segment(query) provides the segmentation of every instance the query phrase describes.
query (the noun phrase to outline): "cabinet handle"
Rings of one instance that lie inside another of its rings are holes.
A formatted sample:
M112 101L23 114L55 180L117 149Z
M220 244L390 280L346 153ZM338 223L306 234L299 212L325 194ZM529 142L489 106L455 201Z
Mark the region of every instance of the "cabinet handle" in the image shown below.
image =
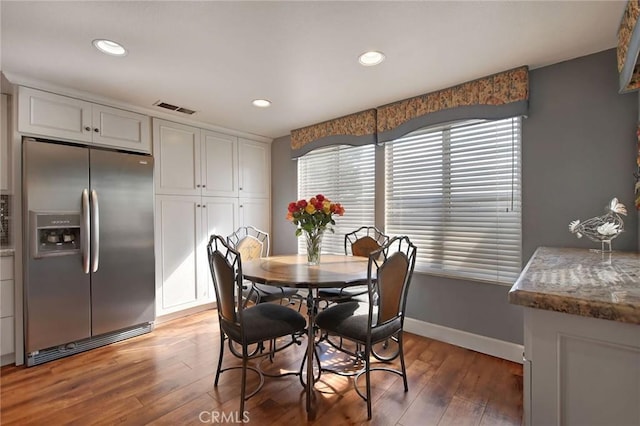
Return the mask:
M98 133L99 131L99 129L98 128L94 128L94 132Z
M86 131L91 131L91 128L88 126L87 126L83 129Z
M205 188L206 186L207 185L202 185L202 188Z
M206 205L202 205L202 208L206 208Z
M243 190L243 188L241 187L239 187L239 190Z
M200 207L202 206L199 204L197 204L198 209Z
M198 188L202 187L198 184L195 186Z

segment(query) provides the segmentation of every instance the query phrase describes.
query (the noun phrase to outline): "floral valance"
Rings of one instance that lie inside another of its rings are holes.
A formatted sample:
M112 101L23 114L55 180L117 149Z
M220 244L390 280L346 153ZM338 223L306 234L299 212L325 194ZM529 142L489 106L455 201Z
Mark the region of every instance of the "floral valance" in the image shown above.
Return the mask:
M528 81L528 66L521 67L465 83L446 89L421 95L383 106L377 108L377 130L379 142L392 140L410 132L426 126L464 119L497 119L520 115L526 115L528 107L529 86Z
M527 115L529 90L528 67L524 66L434 92L421 95L379 107L291 131L292 158L297 158L319 147L342 144L351 145L361 145L392 140L423 127L466 119L498 119L517 116Z
M344 144L347 145L362 145L376 143L376 109L371 109L298 129L291 131L291 139L292 157L296 158L301 156L314 149L325 146Z
M640 28L637 24L640 13L640 4L639 0L629 0L621 21L618 33L617 58L617 62L620 79L620 92L626 92L640 89L640 70L637 64L638 53L640 50Z

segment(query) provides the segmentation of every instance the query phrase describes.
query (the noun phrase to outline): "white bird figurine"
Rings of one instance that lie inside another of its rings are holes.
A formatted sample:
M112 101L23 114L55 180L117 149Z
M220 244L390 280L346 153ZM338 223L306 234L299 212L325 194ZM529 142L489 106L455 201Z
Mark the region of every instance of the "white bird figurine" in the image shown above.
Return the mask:
M617 198L613 198L609 204L605 209L605 215L595 217L584 221L576 220L572 221L569 225L569 230L579 238L584 235L592 241L601 243L601 248L602 252L611 252L611 240L617 237L624 229L624 224L622 219L619 215L627 215L626 207L621 203L619 203ZM605 251L605 244L609 246Z

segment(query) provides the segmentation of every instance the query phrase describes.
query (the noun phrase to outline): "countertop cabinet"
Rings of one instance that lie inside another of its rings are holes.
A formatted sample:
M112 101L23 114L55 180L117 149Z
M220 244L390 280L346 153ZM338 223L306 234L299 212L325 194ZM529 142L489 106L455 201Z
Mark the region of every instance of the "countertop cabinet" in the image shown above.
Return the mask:
M151 153L150 118L145 115L65 96L21 86L18 90L18 131L25 134L83 142L93 145L121 148L138 152Z
M15 346L14 339L14 279L13 256L1 256L0 259L0 365L12 364L15 360L13 355Z
M637 284L640 273L640 254L623 252L597 253L582 249L543 248L538 249L509 293L509 302L524 306L524 405L525 425L640 425L640 289Z
M525 333L524 338L526 368L524 376L525 425L640 425L640 325L630 324L525 307L524 318Z

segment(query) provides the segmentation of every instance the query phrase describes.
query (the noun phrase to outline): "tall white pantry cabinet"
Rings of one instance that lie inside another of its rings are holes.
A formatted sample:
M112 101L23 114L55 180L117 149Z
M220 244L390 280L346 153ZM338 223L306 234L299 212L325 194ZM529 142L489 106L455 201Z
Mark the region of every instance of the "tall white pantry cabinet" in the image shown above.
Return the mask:
M251 225L270 232L270 145L260 142L159 119L153 119L153 150L155 162L156 224L156 277L157 287L156 314L160 316L212 302L215 298L207 260L206 245L211 234L230 235L238 226Z

